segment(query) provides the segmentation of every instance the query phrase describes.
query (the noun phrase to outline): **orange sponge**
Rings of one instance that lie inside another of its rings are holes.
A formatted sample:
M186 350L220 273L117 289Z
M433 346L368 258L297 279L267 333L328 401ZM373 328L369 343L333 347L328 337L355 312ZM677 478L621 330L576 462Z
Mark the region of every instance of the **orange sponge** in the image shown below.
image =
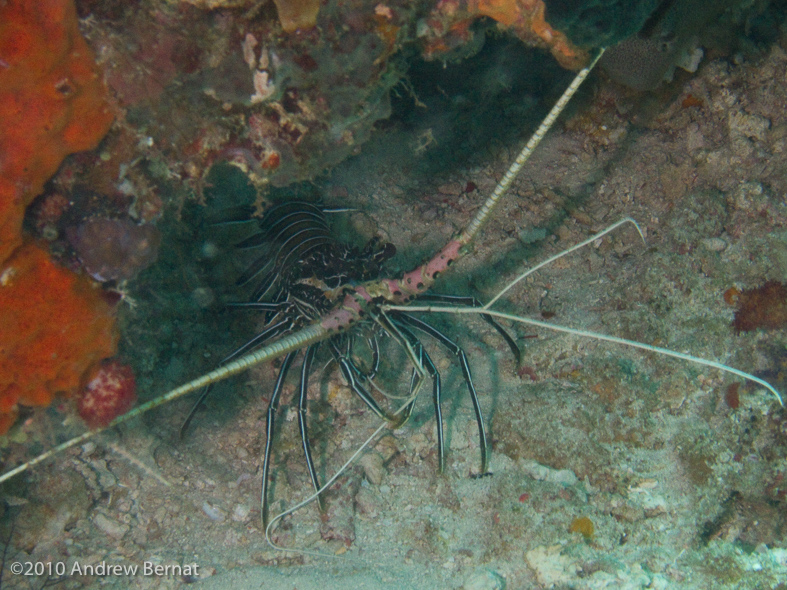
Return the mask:
M280 23L284 31L288 33L293 32L299 28L308 29L315 26L321 4L320 0L273 0L276 5Z
M23 246L5 263L0 266L0 426L10 426L16 413L16 403L37 406L49 405L55 393L71 394L82 386L82 377L91 366L116 352L117 337L112 304L107 301L101 288L88 278L77 275L54 264L44 250L31 242Z
M431 23L433 38L426 34L424 52L429 59L457 45L448 42L448 36L452 35L460 40L465 41L471 24L480 16L491 18L502 28L509 30L527 44L547 48L564 68L577 69L587 64L589 57L587 52L573 45L563 33L552 28L545 20L545 0L440 0L426 22Z
M41 192L43 184L55 173L66 154L94 148L110 127L114 116L107 101L107 92L94 63L92 53L80 34L73 0L4 0L0 5L0 261L6 259L21 242L21 226L25 208Z
M23 244L22 221L26 207L42 190L44 183L53 175L67 154L95 147L108 130L113 119L105 88L94 63L92 54L80 33L73 0L0 0L0 432L4 432L14 420L17 404L48 405L56 392L70 393L79 387L87 368L115 352L117 338L111 305L104 301L101 290L88 279L78 276L53 264L44 250L32 244Z

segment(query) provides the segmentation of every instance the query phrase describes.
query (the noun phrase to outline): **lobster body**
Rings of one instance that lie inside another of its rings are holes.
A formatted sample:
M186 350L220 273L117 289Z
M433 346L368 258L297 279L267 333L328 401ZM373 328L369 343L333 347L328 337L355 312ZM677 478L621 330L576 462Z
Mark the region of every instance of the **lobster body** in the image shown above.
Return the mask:
M258 222L259 230L236 245L242 249L261 249L262 253L237 280L241 285L253 282L259 277L251 296L252 301L284 301L295 291L299 291L318 307L317 314L310 314L312 320L326 312L335 299L335 293L349 283L372 280L379 277L384 263L396 253L394 246L374 238L361 249L341 243L333 238L323 208L305 201L288 201L269 208ZM313 289L321 291L323 297L317 296Z

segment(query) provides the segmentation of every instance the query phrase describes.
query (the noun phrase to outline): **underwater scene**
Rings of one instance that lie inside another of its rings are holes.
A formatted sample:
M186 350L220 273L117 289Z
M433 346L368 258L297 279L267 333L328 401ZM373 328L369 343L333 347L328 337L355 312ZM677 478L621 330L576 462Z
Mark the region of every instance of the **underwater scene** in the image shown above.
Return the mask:
M0 589L201 588L445 590L594 589L787 589L787 220L787 0L0 0Z

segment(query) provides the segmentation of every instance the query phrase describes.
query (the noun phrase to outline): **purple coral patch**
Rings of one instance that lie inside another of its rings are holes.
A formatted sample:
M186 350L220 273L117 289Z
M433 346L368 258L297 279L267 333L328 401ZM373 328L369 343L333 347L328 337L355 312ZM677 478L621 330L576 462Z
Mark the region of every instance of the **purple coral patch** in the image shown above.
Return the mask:
M156 260L160 243L160 234L153 224L138 225L131 220L125 219L91 218L85 221L78 226L67 228L66 235L86 271L97 280L102 281L130 279L140 271L148 267Z

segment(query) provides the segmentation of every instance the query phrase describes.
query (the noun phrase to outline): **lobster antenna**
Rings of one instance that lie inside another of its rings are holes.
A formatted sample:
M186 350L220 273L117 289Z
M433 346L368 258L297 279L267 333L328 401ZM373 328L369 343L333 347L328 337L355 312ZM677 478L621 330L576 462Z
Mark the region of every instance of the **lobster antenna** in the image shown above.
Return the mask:
M638 224L633 218L626 217L611 225L583 241L551 257L532 267L513 280L496 295L482 309L486 310L492 307L501 297L522 280L539 269L552 263L560 258L593 242L614 230L622 225L629 223L633 225L636 229L644 243L645 240L643 232Z
M605 48L601 48L595 58L584 68L579 72L560 98L555 104L533 134L491 194L473 219L457 239L463 246L469 244L488 220L497 203L505 195L523 167L543 138L553 125L557 119L604 53Z
M416 306L382 306L386 310L400 310L460 314L484 314L553 331L562 332L596 340L600 340L653 352L664 356L668 356L693 363L714 368L756 383L769 390L783 407L783 400L779 392L768 382L751 374L718 362L702 358L661 347L596 332L562 326L529 318L482 308L460 307Z
M282 338L271 344L222 366L137 407L115 419L107 425L95 430L89 430L56 446L0 476L0 484L59 453L88 440L105 431L124 423L153 409L211 384L221 381L240 373L258 364L271 360L324 339L328 331L319 324L313 324L289 336Z
M562 326L524 317L492 310L489 308L516 284L529 275L548 264L574 251L591 243L615 229L627 223L633 224L644 242L644 235L638 224L633 219L626 217L583 241L553 256L529 269L508 284L494 296L490 302L482 307L446 307L425 305L421 306L381 305L382 311L413 311L462 314L483 314L550 330L613 343L643 350L713 368L732 374L763 386L773 394L781 406L785 407L780 393L768 382L751 374L718 362L675 351L665 348L595 332Z
M265 537L267 542L273 549L284 552L292 552L305 555L312 555L322 557L336 557L338 556L320 552L283 547L274 543L270 535L273 528L278 521L304 507L320 497L320 494L330 488L337 479L341 476L389 424L383 421L378 427L335 473L330 479L323 484L320 488L305 499L293 506L272 518L265 528ZM400 411L407 406L402 406L399 411Z

